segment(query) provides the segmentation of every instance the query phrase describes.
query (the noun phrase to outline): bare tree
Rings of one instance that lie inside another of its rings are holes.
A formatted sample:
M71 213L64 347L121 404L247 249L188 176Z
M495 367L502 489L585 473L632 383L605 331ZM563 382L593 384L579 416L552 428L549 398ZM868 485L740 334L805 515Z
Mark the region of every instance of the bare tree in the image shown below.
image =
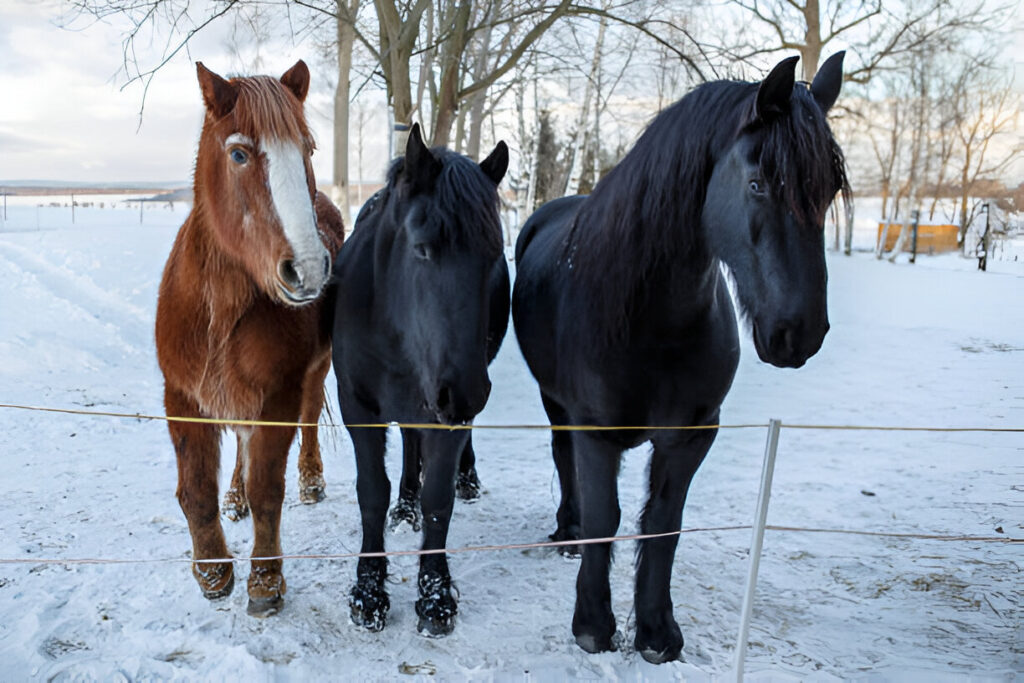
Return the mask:
M1012 12L1012 4L994 6L985 0L966 0L955 5L947 0L802 0L731 0L774 39L766 40L762 35L736 49L736 56L745 59L780 50L795 50L800 53L804 79L810 82L816 72L823 50L833 43L843 42L858 60L849 60L845 78L847 82L866 83L878 72L897 67L897 58L908 55L928 44L943 40L951 34L994 25Z
M965 251L967 231L978 209L979 202L970 203L972 191L985 181L997 178L1024 150L1024 146L1019 142L996 149L995 144L999 138L1015 128L1021 107L1021 97L1013 91L1012 77L976 60L964 62L957 95L954 128L959 145L956 163L959 179L960 225L958 239Z

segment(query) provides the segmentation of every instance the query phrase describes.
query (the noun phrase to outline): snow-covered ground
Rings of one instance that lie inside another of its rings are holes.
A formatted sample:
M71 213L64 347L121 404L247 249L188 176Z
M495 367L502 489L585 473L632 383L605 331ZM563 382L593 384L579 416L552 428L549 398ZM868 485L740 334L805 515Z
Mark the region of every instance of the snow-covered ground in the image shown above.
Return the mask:
M423 677L513 680L715 678L731 670L750 531L686 533L680 543L672 586L685 639L684 660L655 668L631 650L588 656L573 643L570 628L577 565L548 550L455 554L450 563L461 596L459 622L451 637L431 641L415 634L416 559L392 560L390 624L378 635L356 630L348 621L347 593L354 577L355 561L291 560L284 563L289 589L284 611L263 621L245 615L244 563L233 596L214 605L202 598L185 562L118 565L0 564L0 679L363 679ZM748 339L736 381L722 413L724 423L783 423L1024 427L1024 271L1019 263L994 261L987 274L953 255L894 265L863 255L830 257L830 333L821 352L798 372L760 365ZM1011 679L1024 673L1022 546L999 543L957 542L768 531L754 611L747 670L754 678ZM162 413L161 385L151 334L159 274L185 207L147 209L142 226L135 210L81 209L72 227L69 209L12 207L0 235L0 402L145 414ZM191 540L175 498L175 460L163 423L0 409L0 558L187 558ZM783 428L769 518L773 525L1024 538L1024 434L796 430ZM487 492L476 505L457 504L450 536L451 547L544 540L553 527L557 485L544 432L480 431L475 435L481 477ZM294 451L282 524L285 552L319 554L358 550L359 527L350 441L341 429L322 433L328 498L316 507L298 504ZM694 483L683 523L689 528L749 524L754 510L765 434L764 429L723 430ZM541 423L545 415L511 333L492 367L493 393L479 423ZM627 452L621 478L623 533L634 532L643 497L646 450ZM632 544L620 548L612 572L614 608L627 643L632 643ZM225 522L231 550L244 556L252 539L250 524ZM417 537L406 530L388 538L390 549L416 548ZM392 448L388 469L398 476L397 450ZM232 455L227 448L221 480L227 481Z

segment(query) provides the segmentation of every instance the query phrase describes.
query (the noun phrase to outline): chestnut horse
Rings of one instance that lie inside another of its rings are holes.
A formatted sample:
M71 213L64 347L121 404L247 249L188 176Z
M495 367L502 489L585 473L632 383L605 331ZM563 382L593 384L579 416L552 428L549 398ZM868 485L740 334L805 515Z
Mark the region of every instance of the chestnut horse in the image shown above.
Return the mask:
M302 110L309 85L309 68L300 60L279 79L264 76L224 79L197 63L197 71L206 109L194 174L194 206L174 242L161 282L156 321L156 354L165 379L165 406L168 416L289 422L318 420L323 400L323 384L330 362L329 308L320 297L344 234L341 216L326 197L316 191L310 159L314 144ZM218 514L219 424L173 421L168 424L178 463L177 496L191 531L194 560L230 558ZM281 555L279 532L287 455L297 428L277 426L237 426L237 433L245 492L254 525L253 557ZM266 617L281 608L285 587L281 560L253 560L248 581L248 613ZM230 561L193 564L193 573L206 598L227 597L234 585L233 565ZM304 432L302 460L318 460L314 427Z

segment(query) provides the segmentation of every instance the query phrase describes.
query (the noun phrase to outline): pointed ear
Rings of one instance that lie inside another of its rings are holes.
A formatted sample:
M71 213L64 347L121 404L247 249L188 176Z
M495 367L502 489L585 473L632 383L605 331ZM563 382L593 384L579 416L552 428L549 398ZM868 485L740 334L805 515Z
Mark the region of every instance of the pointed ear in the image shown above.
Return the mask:
M757 92L756 109L758 117L764 120L769 120L775 116L789 111L790 100L795 82L795 67L799 57L794 56L783 60L776 65L769 74L761 83Z
M206 68L201 62L196 62L197 75L201 88L206 108L215 118L219 118L231 112L235 105L238 94L237 87L233 84Z
M840 51L830 57L822 64L814 78L810 88L812 94L823 113L827 113L838 97L842 85L843 77L842 68L845 51Z
M442 164L432 153L422 140L419 123L414 123L408 137L405 157L403 167L403 175L416 185L425 185L433 181L441 171Z
M307 66L304 61L300 59L287 71L281 76L280 81L295 95L299 102L303 102L308 93L310 78L310 73Z
M499 141L490 155L479 164L483 171L496 185L500 183L506 172L508 167L509 159L508 147L504 141Z

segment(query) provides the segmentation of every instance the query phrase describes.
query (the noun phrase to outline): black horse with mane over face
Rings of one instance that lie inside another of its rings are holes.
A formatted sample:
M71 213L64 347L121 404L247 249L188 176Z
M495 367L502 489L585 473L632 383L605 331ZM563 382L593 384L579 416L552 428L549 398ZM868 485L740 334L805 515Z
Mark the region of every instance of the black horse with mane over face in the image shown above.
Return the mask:
M508 326L510 284L498 214L497 186L508 167L508 149L502 141L481 164L443 148L427 149L415 124L404 156L391 166L386 187L361 210L353 233L339 254L333 270L336 301L333 352L341 412L347 425L389 422L455 425L467 424L482 410L489 396L488 364L496 354ZM420 462L423 469L421 502L424 549L444 549L451 517L459 462L470 447L468 430L403 429L406 470L415 464L417 489ZM362 552L383 552L385 520L390 499L390 483L384 466L386 430L350 427L357 465L357 491L363 526ZM427 635L442 636L453 630L457 609L445 554L422 555L419 574L418 629ZM376 632L384 627L390 603L385 587L387 558L360 558L350 600L353 622Z
M740 355L736 318L720 262L729 266L742 312L749 321L760 359L780 367L800 367L819 350L828 328L823 223L827 209L838 192L848 193L844 158L825 120L842 82L842 52L826 61L811 85L794 82L795 57L781 61L761 83L721 81L702 84L656 118L623 161L598 183L591 195L557 199L542 206L528 220L516 244L517 273L513 295L513 319L521 350L540 387L543 403L552 424L616 426L709 426L718 424L720 406L731 385ZM621 521L616 482L621 451L651 440L650 496L640 518L644 534L679 531L687 487L715 438L715 429L554 432L551 445L562 488L555 540L611 537ZM658 663L678 658L684 642L673 614L669 585L677 535L639 542L635 583L636 648L646 660ZM583 545L572 630L579 645L590 653L614 649L615 626L608 575L610 544Z

